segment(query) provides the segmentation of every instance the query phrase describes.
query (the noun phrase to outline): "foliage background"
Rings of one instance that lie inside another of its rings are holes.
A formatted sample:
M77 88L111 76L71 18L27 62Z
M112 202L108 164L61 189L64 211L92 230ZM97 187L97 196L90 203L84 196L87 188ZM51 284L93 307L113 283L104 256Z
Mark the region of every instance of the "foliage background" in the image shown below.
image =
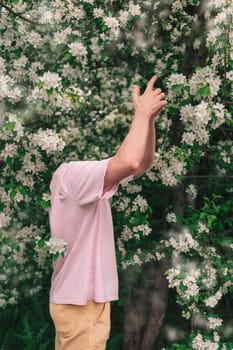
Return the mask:
M2 349L53 349L53 329L48 313L48 298L51 269L51 256L55 257L63 252L63 242L49 240L48 212L49 206L49 183L53 172L61 162L80 159L101 159L113 155L127 131L133 114L131 86L137 84L144 89L147 80L154 74L158 75L158 85L165 90L169 105L156 120L157 147L153 166L145 175L123 187L112 203L121 286L119 302L113 305L111 337L107 349L232 349L233 328L232 319L232 226L232 167L233 147L232 128L233 34L232 21L233 5L231 0L121 1L73 1L69 0L39 1L0 1L0 76L1 139L0 148L0 229L1 253L0 290L1 322L0 345Z

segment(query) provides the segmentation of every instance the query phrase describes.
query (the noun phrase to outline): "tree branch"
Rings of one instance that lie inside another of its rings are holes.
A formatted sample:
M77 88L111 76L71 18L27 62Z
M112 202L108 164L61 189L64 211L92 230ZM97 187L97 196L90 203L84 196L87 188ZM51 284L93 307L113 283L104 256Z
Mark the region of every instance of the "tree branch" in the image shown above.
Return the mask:
M201 178L199 179L206 178L227 178L232 179L233 177L233 176L223 175L186 175L188 176L184 176L184 179L190 178L194 178L196 179Z
M39 25L39 22L36 22L29 19L23 16L22 14L14 12L10 7L6 5L1 2L0 1L0 6L4 8L11 14L16 16L17 17L18 17L23 20L33 25Z

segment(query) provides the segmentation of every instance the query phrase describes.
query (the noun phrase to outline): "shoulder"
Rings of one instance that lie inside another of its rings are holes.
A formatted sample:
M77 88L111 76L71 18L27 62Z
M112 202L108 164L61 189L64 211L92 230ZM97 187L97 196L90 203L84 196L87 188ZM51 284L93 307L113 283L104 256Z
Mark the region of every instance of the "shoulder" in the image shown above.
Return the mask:
M98 171L98 169L101 169L106 167L109 159L105 159L101 160L90 160L76 161L72 161L68 163L67 164L67 169L72 172L72 171L76 172L77 171L83 172L88 171L86 172L93 171Z

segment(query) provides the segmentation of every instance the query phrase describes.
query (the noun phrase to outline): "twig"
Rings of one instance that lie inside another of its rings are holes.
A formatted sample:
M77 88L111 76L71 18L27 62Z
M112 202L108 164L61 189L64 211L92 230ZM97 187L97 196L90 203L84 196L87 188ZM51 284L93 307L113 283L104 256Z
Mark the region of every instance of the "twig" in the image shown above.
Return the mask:
M14 12L14 10L8 6L4 4L1 2L0 1L0 6L6 9L7 11L23 20L33 25L39 25L39 22L36 22L29 19L23 16L22 14Z
M198 178L196 179L201 178L199 179L204 178L227 178L232 179L233 177L233 176L223 175L188 175L183 177L186 179L187 178Z

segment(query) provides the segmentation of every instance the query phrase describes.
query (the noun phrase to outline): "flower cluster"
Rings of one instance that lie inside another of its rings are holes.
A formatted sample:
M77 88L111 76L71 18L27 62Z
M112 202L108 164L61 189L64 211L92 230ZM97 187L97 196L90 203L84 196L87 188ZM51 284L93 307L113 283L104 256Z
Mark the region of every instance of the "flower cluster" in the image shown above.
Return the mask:
M49 254L54 255L52 256L60 255L64 256L66 253L67 242L60 238L54 237L53 237L46 241L45 244L49 252Z
M168 213L166 217L167 222L172 223L176 223L177 222L177 218L175 214L176 213Z
M220 338L216 331L213 336L213 340L205 339L205 337L203 335L199 334L193 339L192 344L192 348L195 350L207 350L209 349L218 350L221 343L220 342ZM225 345L220 349L226 350L226 345Z
M184 228L181 233L171 233L172 237L165 241L164 243L165 247L169 247L170 245L173 249L173 252L174 256L178 256L181 253L185 253L191 250L191 249L198 250L199 246L197 241L193 238L191 234L188 230Z
M185 125L185 131L182 137L182 142L183 142L191 146L196 142L201 145L208 143L210 135L208 127L211 122L211 128L215 129L224 123L225 119L226 112L223 105L218 103L214 105L210 108L207 102L202 101L197 106L186 105L182 107L180 112L182 121Z
M41 130L41 129L34 135L33 139L33 143L36 147L37 146L41 147L41 149L45 150L48 154L62 151L65 145L64 141L52 130Z
M180 159L179 154L178 156L179 151L177 147L173 146L169 151L165 153L166 152L156 153L155 155L154 164L153 162L152 170L156 172L159 179L161 179L162 183L166 185L167 186L173 186L177 185L179 181L179 177L185 175L186 171L186 162ZM150 177L150 173L148 173L149 178Z

